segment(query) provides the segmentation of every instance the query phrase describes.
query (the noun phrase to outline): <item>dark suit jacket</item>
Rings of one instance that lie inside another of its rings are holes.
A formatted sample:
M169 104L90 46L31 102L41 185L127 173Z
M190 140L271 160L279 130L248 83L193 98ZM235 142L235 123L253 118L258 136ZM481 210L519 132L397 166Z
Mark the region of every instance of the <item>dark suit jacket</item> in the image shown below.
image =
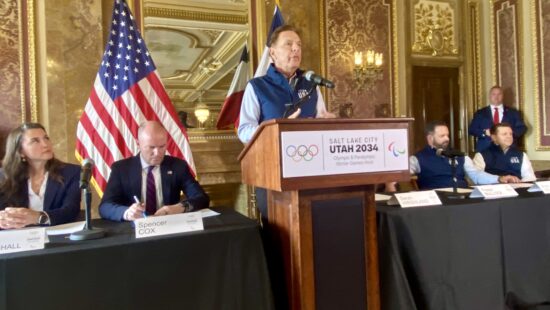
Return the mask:
M142 168L139 154L135 156L115 162L111 168L111 173L99 208L99 212L102 218L118 221L123 221L123 215L127 208L134 203L134 194L141 202L142 176ZM192 206L192 211L208 207L209 203L209 198L202 188L192 175L187 164L184 160L169 156L165 156L160 166L163 198L164 205L176 204L182 200L180 196L181 191L183 191L187 200Z
M81 195L79 187L80 166L66 163L64 163L59 172L63 179L62 183L56 181L49 177L46 186L44 201L44 206L43 210L49 215L51 225L56 225L70 222L76 219L80 211L80 207ZM9 199L0 193L0 211L10 206L29 207L28 186L27 179L25 179L24 184L20 184L20 191L16 196ZM4 175L2 170L0 179L4 179Z
M487 106L476 111L470 124L468 133L476 138L476 152L481 152L491 145L491 140L490 136L485 135L485 129L490 129L493 125L493 118L491 108L491 106ZM503 109L503 116L501 122L510 124L512 127L514 137L514 141L516 141L526 132L526 126L522 120L520 113L516 109L504 106Z

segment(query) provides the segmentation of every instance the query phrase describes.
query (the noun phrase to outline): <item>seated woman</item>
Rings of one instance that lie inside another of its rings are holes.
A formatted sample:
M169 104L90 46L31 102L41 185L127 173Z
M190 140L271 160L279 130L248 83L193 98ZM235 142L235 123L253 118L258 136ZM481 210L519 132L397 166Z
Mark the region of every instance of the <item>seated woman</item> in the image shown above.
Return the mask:
M80 166L64 163L54 158L52 143L43 126L36 123L25 123L10 132L6 144L6 153L3 159L0 174L0 229L16 229L31 225L56 225L73 221L78 216L80 209L80 195L79 184Z
M506 123L500 123L492 126L490 130L491 138L493 143L485 150L480 153L476 153L473 160L474 164L478 169L483 170L489 173L501 176L504 175L513 175L519 178L524 182L529 182L537 180L531 164L526 153L519 151L513 144L513 134L512 127Z

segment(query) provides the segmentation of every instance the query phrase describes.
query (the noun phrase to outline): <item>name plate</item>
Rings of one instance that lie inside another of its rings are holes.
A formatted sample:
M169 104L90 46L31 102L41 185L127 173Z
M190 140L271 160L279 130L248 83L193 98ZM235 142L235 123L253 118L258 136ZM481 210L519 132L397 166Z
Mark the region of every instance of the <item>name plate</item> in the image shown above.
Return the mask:
M361 173L405 170L409 170L408 149L408 135L406 129L367 129L363 130L308 131L281 132L281 138L282 178Z
M136 238L143 238L173 234L194 231L204 230L202 216L202 212L191 212L189 213L185 213L173 215L161 216L151 216L147 218L138 219L134 221Z
M493 199L515 197L519 195L512 186L508 184L495 184L493 185L487 185L475 186L473 191L469 197L472 198L476 198Z
M12 230L0 231L0 254L12 253L17 252L44 249L45 239L46 233L44 228L29 228L31 229Z
M434 190L428 191L423 191L403 193L399 193L395 194L395 197L400 206L404 208L411 207L431 206L436 205L441 205L442 203L438 196Z
M550 181L537 181L539 182L535 182L531 187L529 187L527 191L530 192L538 192L542 191L545 194L550 194Z

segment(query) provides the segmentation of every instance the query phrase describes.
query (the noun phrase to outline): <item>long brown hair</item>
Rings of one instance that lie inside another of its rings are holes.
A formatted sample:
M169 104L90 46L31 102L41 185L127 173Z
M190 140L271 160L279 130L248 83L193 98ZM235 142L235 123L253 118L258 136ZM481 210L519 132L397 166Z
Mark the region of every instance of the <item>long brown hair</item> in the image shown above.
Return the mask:
M40 123L25 123L20 126L12 130L9 134L6 141L6 151L2 162L2 166L4 174L4 180L0 182L0 192L4 194L8 199L14 196L20 191L22 186L27 186L26 180L29 178L29 165L27 161L23 160L20 153L23 136L26 131L32 129L41 129L46 132L45 128ZM63 182L63 178L59 172L64 163L52 157L46 164L46 170L49 174L50 178L61 183Z

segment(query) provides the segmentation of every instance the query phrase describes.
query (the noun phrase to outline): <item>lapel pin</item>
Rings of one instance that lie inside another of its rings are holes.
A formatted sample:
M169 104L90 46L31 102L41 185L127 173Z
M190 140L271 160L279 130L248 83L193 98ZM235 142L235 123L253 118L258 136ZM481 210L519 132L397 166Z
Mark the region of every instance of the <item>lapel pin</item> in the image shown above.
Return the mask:
M171 170L167 171L168 176L169 175L172 175L173 174L172 170Z

